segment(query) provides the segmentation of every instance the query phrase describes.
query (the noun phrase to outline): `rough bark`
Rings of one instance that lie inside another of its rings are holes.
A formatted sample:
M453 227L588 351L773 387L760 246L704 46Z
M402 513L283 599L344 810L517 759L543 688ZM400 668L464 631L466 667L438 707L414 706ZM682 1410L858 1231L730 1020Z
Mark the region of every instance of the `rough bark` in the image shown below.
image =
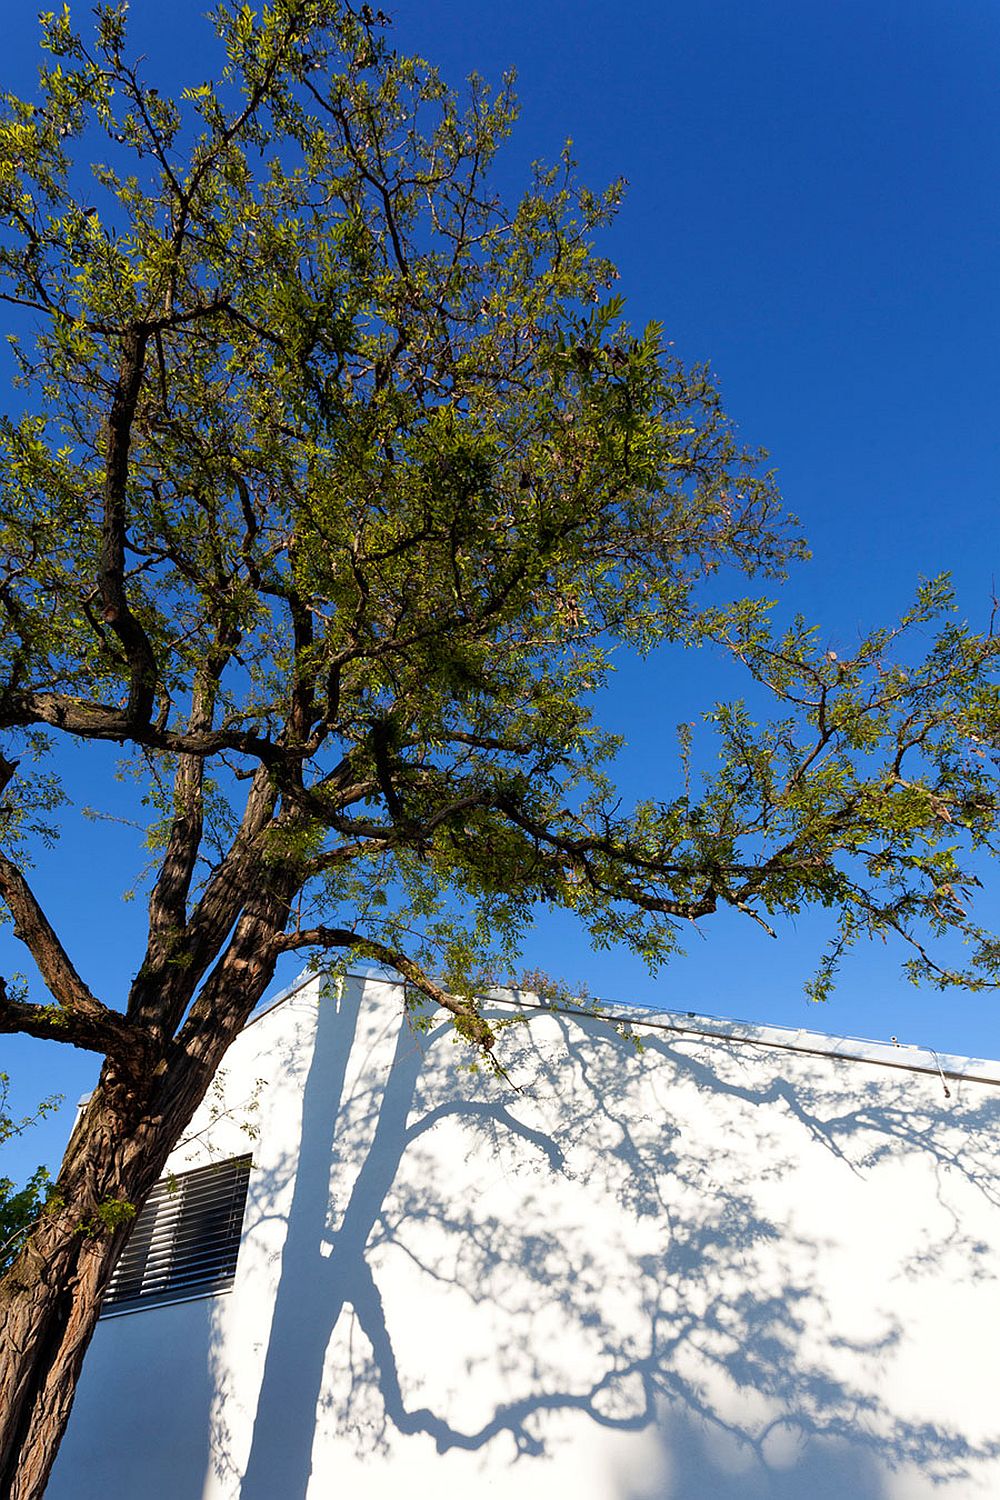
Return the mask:
M70 1414L81 1366L99 1315L102 1299L131 1220L111 1227L101 1219L100 1206L123 1201L139 1211L208 1088L222 1058L273 976L277 941L288 912L288 893L273 891L244 914L180 1034L140 1076L124 1077L112 1062L106 1064L99 1083L74 1132L56 1184L56 1196L0 1285L0 1495L6 1500L41 1500Z
M0 1494L15 1500L34 1500L42 1495L69 1415L81 1365L99 1314L102 1296L128 1228L127 1220L112 1230L100 1218L98 1207L118 1199L141 1207L171 1147L166 1124L130 1129L120 1104L112 1102L113 1089L101 1084L76 1129L59 1180L60 1203L45 1214L0 1288L4 1335L0 1358Z

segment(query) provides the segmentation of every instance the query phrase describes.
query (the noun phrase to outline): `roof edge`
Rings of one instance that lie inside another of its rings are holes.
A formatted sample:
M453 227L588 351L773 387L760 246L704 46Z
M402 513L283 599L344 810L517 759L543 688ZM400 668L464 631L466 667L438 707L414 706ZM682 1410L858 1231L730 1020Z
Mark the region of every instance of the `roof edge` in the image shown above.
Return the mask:
M764 1025L732 1018L662 1010L657 1007L602 1000L595 1001L596 1011L585 1006L561 1005L555 1008L528 992L498 989L489 996L490 1003L601 1020L616 1021L693 1039L741 1043L754 1046L877 1065L954 1080L968 1079L1000 1087L1000 1060L977 1058L939 1052L932 1047L892 1040L888 1042L777 1025ZM320 971L306 971L299 978L262 1006L247 1022L248 1027L322 976ZM394 971L375 965L356 965L345 970L345 977L403 984Z

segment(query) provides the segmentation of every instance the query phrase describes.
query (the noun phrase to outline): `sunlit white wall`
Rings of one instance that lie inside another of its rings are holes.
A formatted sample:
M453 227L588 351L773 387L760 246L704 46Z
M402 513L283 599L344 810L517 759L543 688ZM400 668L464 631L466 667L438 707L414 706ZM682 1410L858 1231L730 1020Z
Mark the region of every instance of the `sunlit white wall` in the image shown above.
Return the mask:
M247 1151L250 1132L255 1161L235 1287L232 1293L106 1319L89 1354L74 1416L48 1492L53 1500L328 1500L332 1496L418 1500L803 1500L985 1500L1000 1493L1000 1357L996 1335L1000 1089L980 1078L947 1079L887 1065L885 1052L855 1047L855 1059L787 1050L736 1035L702 1038L637 1025L642 1051L605 1021L541 1014L503 1033L501 1052L513 1085L468 1069L471 1054L442 1026L422 1033L403 1017L400 987L374 978L349 978L340 994L312 980L247 1028L171 1168L178 1170Z

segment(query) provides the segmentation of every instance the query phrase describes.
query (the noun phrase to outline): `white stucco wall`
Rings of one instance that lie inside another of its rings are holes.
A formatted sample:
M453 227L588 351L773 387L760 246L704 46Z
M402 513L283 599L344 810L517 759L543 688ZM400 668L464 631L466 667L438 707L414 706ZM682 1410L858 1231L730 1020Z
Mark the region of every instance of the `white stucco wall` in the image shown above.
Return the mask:
M442 1027L420 1036L401 1020L401 991L385 981L353 979L322 999L315 980L251 1025L230 1053L215 1120L204 1110L173 1169L247 1151L247 1105L260 1128L236 1283L230 1294L118 1316L99 1325L49 1500L381 1500L555 1500L991 1500L1000 1494L1000 1358L997 1248L1000 1243L1000 1090L982 1075L948 1080L896 1066L901 1051L844 1047L876 1062L793 1050L831 1047L827 1038L760 1032L702 1037L640 1026L641 1054L603 1021L540 1014L505 1035L504 1059L520 1092L461 1070L469 1055Z

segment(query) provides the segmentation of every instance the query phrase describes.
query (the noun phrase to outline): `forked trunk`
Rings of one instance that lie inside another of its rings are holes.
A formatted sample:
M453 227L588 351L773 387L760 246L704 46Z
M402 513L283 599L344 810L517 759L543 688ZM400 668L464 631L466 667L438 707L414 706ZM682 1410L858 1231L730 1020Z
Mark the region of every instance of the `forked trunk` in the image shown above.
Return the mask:
M204 1086L185 1090L183 1103L175 1094L173 1111L122 1109L109 1102L109 1094L122 1094L102 1084L94 1094L70 1142L52 1201L0 1286L0 1495L5 1500L41 1500L70 1414L83 1359L98 1320L102 1299L132 1219L144 1203L176 1141L204 1091Z
M132 1218L140 1210L201 1101L224 1055L274 975L274 936L284 928L295 874L284 872L244 910L226 952L217 965L184 1026L184 1047L172 1042L160 1057L151 1049L139 1048L119 1066L107 1059L98 1086L71 1137L52 1198L13 1266L0 1283L0 1500L41 1500L70 1414L82 1363L99 1315L102 1300Z

